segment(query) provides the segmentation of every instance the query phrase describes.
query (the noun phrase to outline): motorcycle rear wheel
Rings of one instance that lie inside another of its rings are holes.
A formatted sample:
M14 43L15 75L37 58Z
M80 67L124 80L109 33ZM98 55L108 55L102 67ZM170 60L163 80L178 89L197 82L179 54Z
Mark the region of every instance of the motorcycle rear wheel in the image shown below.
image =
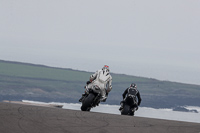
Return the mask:
M130 115L130 110L131 112L130 107L130 106L126 104L125 104L121 112L121 115Z

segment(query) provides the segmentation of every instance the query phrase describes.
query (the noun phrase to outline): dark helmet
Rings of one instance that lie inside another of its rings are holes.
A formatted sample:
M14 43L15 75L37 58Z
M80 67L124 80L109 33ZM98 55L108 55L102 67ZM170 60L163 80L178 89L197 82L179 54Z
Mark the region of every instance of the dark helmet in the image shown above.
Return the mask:
M135 83L131 83L130 87L137 88L137 87Z

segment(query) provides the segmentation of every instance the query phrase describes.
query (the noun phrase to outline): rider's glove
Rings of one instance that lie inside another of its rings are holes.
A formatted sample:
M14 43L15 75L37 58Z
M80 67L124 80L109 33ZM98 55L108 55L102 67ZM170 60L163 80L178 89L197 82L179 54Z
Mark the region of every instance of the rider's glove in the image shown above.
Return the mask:
M87 85L91 83L91 81L87 81L86 83Z
M106 96L108 96L108 92L106 90Z

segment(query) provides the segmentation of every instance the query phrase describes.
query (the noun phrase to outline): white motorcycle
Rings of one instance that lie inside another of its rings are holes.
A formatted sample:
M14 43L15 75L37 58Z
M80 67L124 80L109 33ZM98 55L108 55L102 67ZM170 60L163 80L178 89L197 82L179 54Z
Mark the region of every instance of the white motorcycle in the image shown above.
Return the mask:
M83 94L83 95L80 101L82 102L81 110L84 111L90 111L91 109L92 108L98 106L101 100L101 88L100 90L99 86L96 85L92 86L90 89L89 87L87 93Z

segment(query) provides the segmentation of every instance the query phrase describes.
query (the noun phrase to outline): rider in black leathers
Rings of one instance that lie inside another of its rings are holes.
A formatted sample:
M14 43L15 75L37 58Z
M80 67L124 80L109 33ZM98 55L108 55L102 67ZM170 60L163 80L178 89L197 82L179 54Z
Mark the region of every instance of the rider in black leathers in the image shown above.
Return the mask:
M142 101L140 94L140 93L137 89L137 87L135 83L133 83L130 85L131 86L127 88L122 95L123 97L123 101L121 101L120 105L121 103L121 107L119 108L120 112L123 108L124 100L127 94L131 93L135 95L137 97L137 101L136 102L138 103L134 104L134 101L132 107L130 108L135 109L137 110L139 105L141 104L141 99Z

